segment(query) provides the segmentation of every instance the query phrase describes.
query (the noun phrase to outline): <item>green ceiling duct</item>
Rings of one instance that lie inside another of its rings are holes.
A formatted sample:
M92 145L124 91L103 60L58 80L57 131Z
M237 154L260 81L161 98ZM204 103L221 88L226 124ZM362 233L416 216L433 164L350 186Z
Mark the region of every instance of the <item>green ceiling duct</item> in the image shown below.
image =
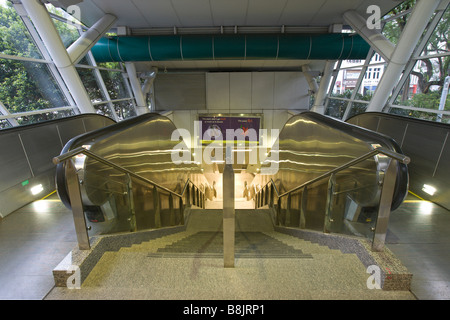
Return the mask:
M206 35L130 36L101 38L91 50L97 62L160 61L189 60L235 60L280 59L325 60L354 59L365 59L370 47L360 35L350 34L321 34L307 35L301 34L265 35L244 35L237 34L233 35Z

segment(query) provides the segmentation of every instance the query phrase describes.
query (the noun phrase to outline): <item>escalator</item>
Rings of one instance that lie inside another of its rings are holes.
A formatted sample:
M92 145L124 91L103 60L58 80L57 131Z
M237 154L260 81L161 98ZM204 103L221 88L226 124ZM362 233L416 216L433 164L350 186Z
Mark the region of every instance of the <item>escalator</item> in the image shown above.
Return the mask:
M65 147L60 157L68 153L76 168L84 213L93 229L88 234L114 234L118 236L97 237L92 251L79 265L83 275L83 288L101 288L113 292L107 284L127 283L130 289L143 284L152 289L161 287L173 297L180 283L192 294L192 288L199 286L201 291L227 273L220 272L224 248L223 209L205 209L205 190L209 183L195 162L176 165L171 161L171 154L180 142L169 139L175 127L169 119L157 114L147 114L74 138ZM365 287L367 279L366 264L376 263L355 238L336 238L335 233L374 238L378 229L378 214L387 174L394 167L395 184L386 210L396 209L406 196L408 188L408 169L406 165L385 155L402 153L397 143L389 137L363 128L306 111L289 119L253 181L255 209L235 210L235 247L237 269L262 265L264 270L275 270L274 278L278 284L279 275L299 271L299 276L294 281L289 275L289 283L296 283L305 274L298 264L313 266L307 274L329 283L323 276L327 270L336 270L348 281L354 281L354 275L359 274L355 291ZM58 164L57 179L58 194L67 207L73 207L71 193L67 188L68 160ZM337 168L344 168L328 178L316 181L300 189L294 189L303 183L322 176ZM201 273L204 280L185 278L200 267L208 269ZM265 174L263 168L276 166L276 172ZM396 272L402 277L410 275L399 267ZM67 275L67 270L63 268L54 274ZM352 166L344 166L355 159L361 159ZM247 273L241 280L252 281ZM81 146L90 152L78 153ZM384 286L390 286L384 273ZM323 232L331 233L322 238ZM364 256L357 256L353 249Z
M133 231L177 225L184 222L183 207L187 204L203 207L204 193L207 183L198 166L193 162L175 166L171 159L172 152L181 141L171 141L171 135L176 128L169 119L155 113L149 113L70 139L60 154L67 154L81 147L100 157L100 161L84 154L79 154L72 158L80 184L80 190L84 212L88 221L92 223L95 233L103 234ZM67 208L72 207L67 180L67 162L57 164L56 178L58 195ZM116 166L108 165L110 162Z
M274 210L274 222L281 226L365 236L372 239L376 225L383 181L390 158L381 154L373 156L355 165L305 187L296 189L300 185L317 178L375 149L382 148L400 154L404 154L397 142L388 136L312 112L304 112L289 119L282 130L276 143L277 150L272 149L261 167L261 172L265 168L276 165L276 173L256 176L253 185L258 191L256 202L258 208L266 207ZM409 182L407 165L398 161L396 165L396 180L390 210L398 208L407 195Z
M372 237L376 223L383 181L390 158L382 154L376 154L363 161L332 175L332 179L323 179L289 194L285 192L378 148L402 154L400 147L392 138L366 129L311 112L304 112L288 120L280 134L278 139L261 166L261 173L255 175L251 188L257 191L254 197L255 207L270 210L274 225L357 235ZM78 154L73 158L80 185L80 191L86 218L96 229L94 233L108 234L183 225L189 213L185 210L193 206L205 209L205 191L211 187L195 160L177 165L173 163L171 156L181 141L171 141L172 134L176 128L169 118L151 112L74 138L67 143L61 154L67 154L81 147L106 161L101 161L85 154ZM405 163L396 162L396 180L390 209L395 210L402 202L407 194L408 186L408 169ZM71 207L67 185L66 166L64 162L58 164L56 177L58 194L65 205ZM276 165L275 173L264 174L266 168ZM107 162L114 163L115 167L110 166ZM284 197L274 197L286 193Z
M417 119L385 113L371 112L367 112L350 117L347 122L391 137L396 140L401 147L404 153L411 158L411 162L408 167L410 179L409 187L411 192L420 197L438 204L446 209L450 209L450 189L447 184L450 179L450 169L448 165L450 162L450 139L448 139L450 131L450 124Z

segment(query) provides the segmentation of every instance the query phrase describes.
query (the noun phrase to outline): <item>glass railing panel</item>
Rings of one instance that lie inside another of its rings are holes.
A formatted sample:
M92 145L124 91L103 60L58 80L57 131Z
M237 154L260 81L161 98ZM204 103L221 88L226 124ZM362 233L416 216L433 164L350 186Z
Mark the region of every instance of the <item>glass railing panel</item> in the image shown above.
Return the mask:
M116 170L111 170L108 175L103 175L99 172L89 174L89 180L82 182L81 187L83 198L83 205L87 224L90 228L89 232L89 236L101 234L108 234L122 232L134 231L133 221L133 215L130 194L127 188L128 184L128 179L126 175Z
M296 191L292 193L288 196L288 214L286 218L286 226L291 227L299 227L300 225L301 206L301 202L302 190L298 191Z
M328 186L329 198L327 210L327 216L325 220L325 230L328 232L338 233L369 238L373 237L373 228L376 221L381 192L381 184L376 182L383 177L378 177L372 173L374 163L373 159L368 159L355 166L337 173L329 180Z

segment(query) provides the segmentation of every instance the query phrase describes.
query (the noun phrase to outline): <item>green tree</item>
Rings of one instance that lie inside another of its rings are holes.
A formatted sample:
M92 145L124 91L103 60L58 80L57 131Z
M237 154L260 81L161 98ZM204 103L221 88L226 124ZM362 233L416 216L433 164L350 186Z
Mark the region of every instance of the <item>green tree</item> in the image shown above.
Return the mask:
M442 56L442 57L422 59L418 61L419 65L417 70L412 71L412 74L418 77L418 88L421 93L426 93L430 92L432 86L439 86L442 90L445 78L449 74L450 56ZM450 50L450 12L448 9L441 18L439 23L428 41L423 53L424 55L442 53L448 53ZM410 13L399 17L386 24L382 32L392 43L397 44L399 38L406 25ZM388 15L394 16L404 11L412 9L417 0L409 0L402 3L391 11ZM401 99L405 101L408 97L407 92L405 92ZM409 80L405 87L409 89Z
M68 103L62 94L49 69L47 64L9 59L0 59L0 100L6 107L10 113L14 113L46 109L59 106L68 105ZM21 20L9 2L7 7L0 6L0 52L8 55L21 57L42 58L42 57ZM51 119L69 114L72 112L65 112L59 113L49 112L44 114L18 118L20 124Z

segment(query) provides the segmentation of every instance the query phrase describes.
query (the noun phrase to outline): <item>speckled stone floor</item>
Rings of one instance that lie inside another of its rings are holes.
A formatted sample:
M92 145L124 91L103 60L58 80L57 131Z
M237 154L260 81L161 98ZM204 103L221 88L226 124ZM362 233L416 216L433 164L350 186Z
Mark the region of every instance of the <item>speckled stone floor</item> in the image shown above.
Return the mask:
M56 287L46 296L48 300L104 299L201 300L284 300L365 299L412 300L416 298L408 291L387 291L367 288L368 275L366 268L356 254L346 253L288 235L273 231L258 233L245 232L239 235L236 244L235 268L224 268L222 259L216 255L222 234L213 232L206 233L191 230L170 235L122 248L117 251L106 251L83 283L80 289L72 289ZM264 251L273 247L276 242L279 250L286 252L287 257L272 256L273 251ZM260 254L254 259L248 251L249 247Z

